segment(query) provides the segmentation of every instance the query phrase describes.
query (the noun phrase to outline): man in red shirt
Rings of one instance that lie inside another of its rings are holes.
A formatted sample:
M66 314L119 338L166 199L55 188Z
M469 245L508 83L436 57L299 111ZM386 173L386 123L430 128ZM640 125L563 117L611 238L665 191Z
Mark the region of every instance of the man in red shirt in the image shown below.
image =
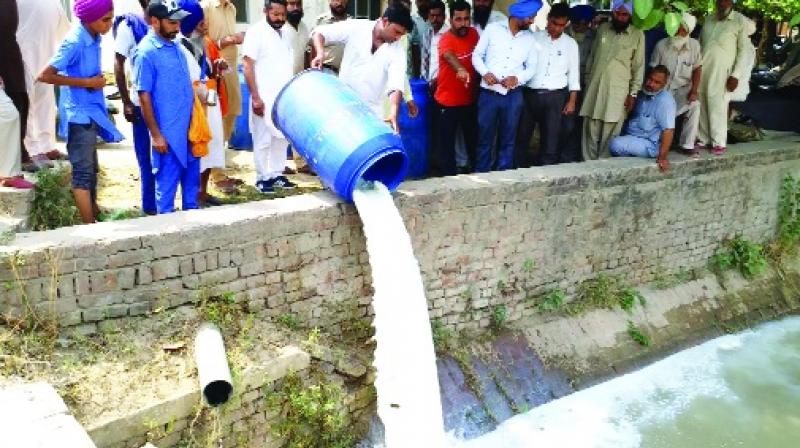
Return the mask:
M472 53L479 40L478 32L471 26L471 7L465 0L458 0L450 5L450 29L440 40L438 49L439 59L439 70L434 98L441 107L439 126L440 143L438 147L439 154L434 159L440 174L447 176L456 174L455 146L456 134L459 128L463 131L466 149L470 159L473 164L477 137L477 116L475 104L476 99L478 76L472 64Z

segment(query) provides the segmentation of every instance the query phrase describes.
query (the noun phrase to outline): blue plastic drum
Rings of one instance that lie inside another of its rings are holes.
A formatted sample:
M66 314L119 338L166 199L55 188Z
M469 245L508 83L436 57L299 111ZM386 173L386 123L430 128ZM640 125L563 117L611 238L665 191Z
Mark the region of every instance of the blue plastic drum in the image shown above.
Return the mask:
M240 65L238 70L239 80L241 90L242 112L236 119L234 125L234 129L229 140L229 146L234 149L241 150L253 150L253 145L252 136L249 130L249 118L250 108L249 104L250 100L250 95L249 88L243 74L243 67Z
M408 161L401 139L360 99L356 93L334 76L318 70L309 70L295 76L282 90L277 97L272 110L273 121L293 146L319 176L322 183L348 201L352 201L352 194L359 180L381 181L391 192L404 180L408 167Z
M413 98L417 105L419 112L415 118L410 118L405 102L401 103L398 119L402 141L409 160L408 178L424 178L428 172L428 167L430 104L427 80L421 79L411 79L410 82Z

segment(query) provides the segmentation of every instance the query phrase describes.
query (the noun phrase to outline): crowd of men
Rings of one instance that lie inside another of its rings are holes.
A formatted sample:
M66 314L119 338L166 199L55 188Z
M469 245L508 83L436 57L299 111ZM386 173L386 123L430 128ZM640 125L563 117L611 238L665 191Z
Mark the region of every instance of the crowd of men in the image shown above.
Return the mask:
M609 22L600 23L592 6L554 3L541 26L533 25L542 6L541 0L516 0L507 16L493 9L493 0L453 1L447 6L440 0L417 0L414 14L409 0L392 0L378 20L354 19L347 14L347 0L329 0L330 12L320 16L310 31L303 22L302 0L264 0L263 19L249 26L246 32L236 32L236 7L228 0L140 0L142 12L114 17L112 0L75 0L73 11L79 22L39 66L25 65L28 85L61 85L68 131L67 150L72 169L72 189L83 223L97 218L97 139L112 143L124 138L108 117L102 89L106 83L100 67L100 36L112 30L115 41L115 74L126 120L131 123L136 156L141 170L142 210L149 214L172 213L179 185L183 210L220 203L206 190L210 180L223 187L237 181L224 176L226 145L243 104L236 66L240 54L250 97L249 128L252 134L257 189L264 194L296 187L285 175L288 143L269 113L279 92L294 75L309 67L332 71L397 132L400 106L404 101L412 118L418 112L408 81L419 76L428 83L431 99L429 156L433 175L449 175L598 159L611 156L651 157L666 171L677 120L682 124L677 147L691 156L706 148L716 155L725 153L729 98L750 77L753 23L733 9L733 0L716 0L716 10L705 19L699 42L691 37L698 19L685 12L677 34L658 42L649 62L645 60L645 34L632 25L633 1L613 0ZM28 113L27 101L51 101L46 89L25 95L25 75L20 89L13 62L0 64L5 93L0 89L0 124L7 116L21 122L26 149L12 157L0 157L0 184L28 188L16 174L24 158L43 163L49 157L33 148L53 148L49 143L35 144L31 130L47 125L52 113ZM14 11L15 19L0 25L0 49L23 58L12 34L17 30L16 0L0 0L0 8ZM302 159L295 155L298 170L311 172ZM531 143L538 127L538 144Z

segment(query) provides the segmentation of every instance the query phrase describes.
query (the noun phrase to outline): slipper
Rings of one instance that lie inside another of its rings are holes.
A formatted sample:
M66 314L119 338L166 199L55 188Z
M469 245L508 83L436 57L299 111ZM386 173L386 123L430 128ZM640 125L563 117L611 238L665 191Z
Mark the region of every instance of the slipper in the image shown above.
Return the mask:
M41 169L45 169L52 168L55 166L49 157L45 154L38 154L31 156L31 161L37 168Z
M0 181L0 185L7 187L19 189L33 189L36 185L20 177L11 177L9 178L5 178Z
M287 166L287 167L284 168L283 173L285 175L292 175L297 174L297 171Z
M67 155L55 149L52 150L45 153L49 160L53 161L54 160L65 160L67 159Z

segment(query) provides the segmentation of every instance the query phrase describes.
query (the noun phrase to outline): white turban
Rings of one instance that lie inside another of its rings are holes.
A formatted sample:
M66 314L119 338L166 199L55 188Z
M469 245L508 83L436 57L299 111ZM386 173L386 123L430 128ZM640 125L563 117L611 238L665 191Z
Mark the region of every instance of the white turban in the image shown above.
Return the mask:
M686 30L690 35L694 29L696 25L697 21L696 17L689 13L683 12L681 20L681 24Z

